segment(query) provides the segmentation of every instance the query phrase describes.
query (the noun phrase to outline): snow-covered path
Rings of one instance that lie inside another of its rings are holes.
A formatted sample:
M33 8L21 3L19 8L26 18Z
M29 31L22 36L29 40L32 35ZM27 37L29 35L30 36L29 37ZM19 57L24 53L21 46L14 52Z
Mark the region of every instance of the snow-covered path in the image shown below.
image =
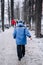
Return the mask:
M16 45L15 40L14 40L12 35L13 33L13 27L9 28L11 29L5 30L5 32L1 32L0 35L0 65L43 65L43 38L38 38L40 39L36 38L35 39L34 31L31 31L32 39L31 41L28 37L27 39L26 52L25 57L22 58L21 61L18 61L16 50Z

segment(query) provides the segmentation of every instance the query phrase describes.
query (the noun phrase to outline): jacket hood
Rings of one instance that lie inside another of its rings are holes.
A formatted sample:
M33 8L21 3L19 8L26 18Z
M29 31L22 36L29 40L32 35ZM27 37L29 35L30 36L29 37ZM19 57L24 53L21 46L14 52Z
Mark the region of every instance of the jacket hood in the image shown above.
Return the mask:
M23 23L18 23L17 26L19 27L23 27L24 26Z

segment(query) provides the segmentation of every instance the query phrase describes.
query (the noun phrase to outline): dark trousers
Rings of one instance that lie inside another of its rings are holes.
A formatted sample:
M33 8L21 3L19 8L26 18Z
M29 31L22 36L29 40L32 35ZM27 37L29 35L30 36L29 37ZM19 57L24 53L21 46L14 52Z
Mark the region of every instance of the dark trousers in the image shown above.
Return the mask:
M25 54L25 45L17 45L17 52L18 58L22 58Z

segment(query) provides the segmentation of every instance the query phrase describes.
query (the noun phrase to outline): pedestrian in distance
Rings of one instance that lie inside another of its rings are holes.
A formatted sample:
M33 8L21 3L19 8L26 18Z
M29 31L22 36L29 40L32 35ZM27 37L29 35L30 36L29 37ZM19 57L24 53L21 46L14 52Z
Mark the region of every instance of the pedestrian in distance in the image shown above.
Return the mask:
M27 43L27 35L32 41L31 35L29 31L24 25L22 21L20 20L17 25L17 26L14 30L13 34L13 38L16 39L17 48L17 52L18 60L20 61L22 57L26 56L25 55L25 46Z
M13 27L16 26L16 20L15 22L14 17L11 22L11 24Z

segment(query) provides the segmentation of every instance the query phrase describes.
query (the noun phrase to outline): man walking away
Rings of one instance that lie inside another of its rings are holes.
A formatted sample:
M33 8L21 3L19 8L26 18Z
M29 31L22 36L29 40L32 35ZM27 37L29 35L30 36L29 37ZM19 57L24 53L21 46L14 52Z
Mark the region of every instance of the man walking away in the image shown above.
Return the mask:
M27 39L26 37L28 36L31 40L32 39L30 34L28 30L24 25L22 21L20 20L17 25L17 26L14 30L13 34L13 38L16 39L17 49L17 54L19 62L21 59L25 54L25 46L27 42L26 38Z

